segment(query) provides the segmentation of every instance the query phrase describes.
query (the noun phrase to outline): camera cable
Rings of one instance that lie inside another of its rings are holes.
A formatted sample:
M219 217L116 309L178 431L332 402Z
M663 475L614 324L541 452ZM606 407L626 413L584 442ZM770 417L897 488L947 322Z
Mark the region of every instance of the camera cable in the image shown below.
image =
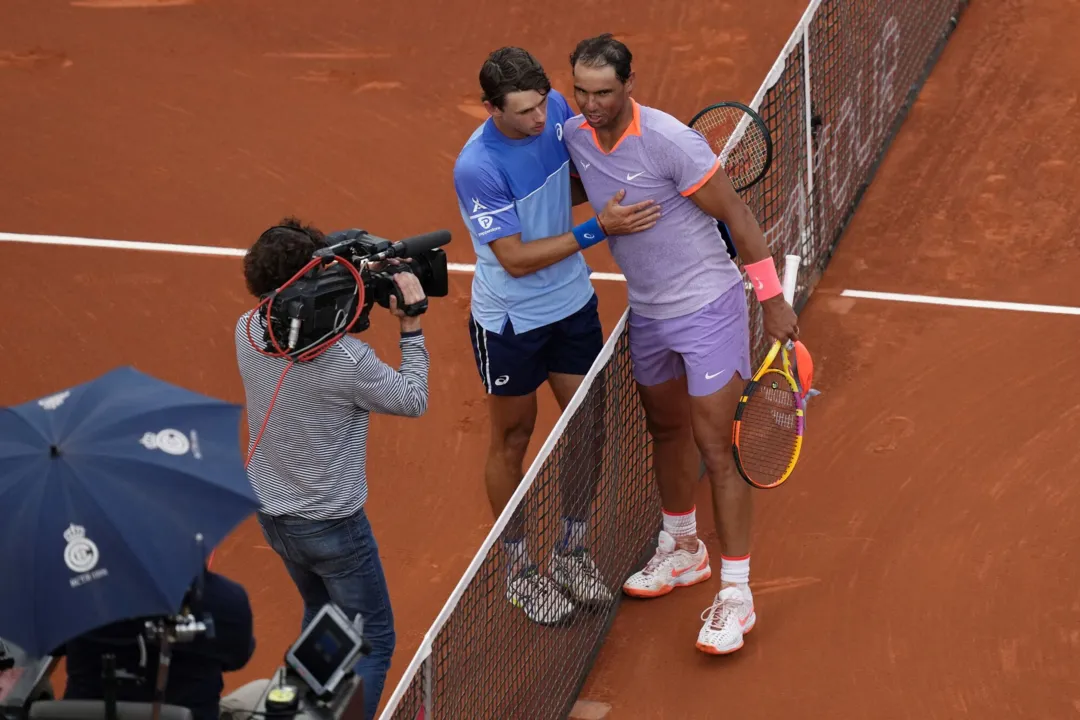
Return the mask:
M351 327L358 318L364 306L364 284L359 270L350 263L334 258L326 265L337 263L343 265L353 276L356 281L358 298L355 314L349 322L341 324L341 330L330 334L324 338L314 342L308 347L292 353L283 350L275 337L272 324L267 322L268 337L276 352L270 352L258 346L252 337L251 330L252 319L266 306L265 316L269 318L273 300L276 295L294 283L313 268L325 262L325 258L319 256L309 262L275 292L268 295L248 316L246 326L247 341L258 352L270 358L288 358L288 362L281 374L271 398L266 415L244 463L245 469L249 465L265 431L272 411L281 388L288 373L296 362L305 362L316 359L347 333L345 328ZM215 551L211 551L206 566L209 571L214 559Z

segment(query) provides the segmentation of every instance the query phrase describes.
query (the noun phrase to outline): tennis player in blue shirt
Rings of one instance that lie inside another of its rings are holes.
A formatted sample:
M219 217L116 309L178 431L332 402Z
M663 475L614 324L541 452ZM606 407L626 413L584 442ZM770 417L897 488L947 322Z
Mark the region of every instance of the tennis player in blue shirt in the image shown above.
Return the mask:
M576 113L552 86L540 63L522 48L504 47L490 54L479 74L484 104L491 116L474 131L461 151L454 167L454 182L460 210L477 255L472 287L470 333L477 367L489 399L491 439L485 470L486 488L494 515L499 516L522 478L524 459L535 424L538 388L547 381L561 409L565 409L601 349L604 339L588 268L580 251L613 236L651 229L660 213L651 200L622 207L620 190L594 218L574 227L571 205L587 201L562 140L564 123ZM541 573L528 551L522 512L515 514L504 533L508 564L506 597L536 623L560 623L574 610L574 603L605 603L613 597L587 551L588 511L599 470L601 440L593 436L576 447L578 457L560 464L560 485L563 533L551 561L550 574Z

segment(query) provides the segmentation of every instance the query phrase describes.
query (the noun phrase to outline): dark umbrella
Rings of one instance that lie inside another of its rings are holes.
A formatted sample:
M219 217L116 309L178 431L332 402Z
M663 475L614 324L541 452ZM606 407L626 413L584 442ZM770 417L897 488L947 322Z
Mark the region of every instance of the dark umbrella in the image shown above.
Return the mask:
M206 553L259 506L248 481L239 447L240 406L182 389L125 366L61 392L0 411L0 631L0 635L22 646L29 654L42 657L80 634L122 619L177 613L186 591L202 570Z

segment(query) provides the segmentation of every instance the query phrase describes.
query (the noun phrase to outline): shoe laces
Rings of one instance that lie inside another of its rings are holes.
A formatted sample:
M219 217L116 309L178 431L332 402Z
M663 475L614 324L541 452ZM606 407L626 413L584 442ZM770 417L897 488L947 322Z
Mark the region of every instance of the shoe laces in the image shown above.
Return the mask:
M601 582L599 570L586 549L580 549L560 556L558 560L561 568L574 582Z
M580 568L580 581L587 585L605 585L598 569L591 561Z
M653 555L647 562L642 571L646 575L652 574L663 564L673 557L677 549L670 552L658 548Z
M538 597L545 597L558 592L556 585L549 576L538 573L535 569L526 576L525 580L533 591Z
M712 604L700 616L702 621L709 620L711 628L716 629L722 628L726 619L735 615L740 607L746 600L739 589L734 587L726 587L716 595Z
M587 575L594 576L598 574L598 570L595 564L587 550L582 549L574 552L570 556L574 562L574 564L579 570Z
M515 575L509 578L508 582L517 583L533 590L537 590L541 588L543 584L544 576L540 575L536 565L531 565L522 569Z

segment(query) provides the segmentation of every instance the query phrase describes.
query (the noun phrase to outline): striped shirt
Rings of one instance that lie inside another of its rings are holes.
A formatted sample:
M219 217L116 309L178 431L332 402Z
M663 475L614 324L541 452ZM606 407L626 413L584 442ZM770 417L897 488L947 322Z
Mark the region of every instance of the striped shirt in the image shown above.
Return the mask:
M281 385L268 424L246 471L263 513L273 516L291 515L320 521L351 516L360 510L367 500L366 449L370 412L417 418L427 410L429 357L422 332L403 333L399 342L402 358L400 370L395 370L377 357L371 346L347 334L313 361L294 363ZM263 355L249 344L247 332L248 311L239 319L235 331L237 360L245 390L249 438L248 453L261 428L275 390L288 361ZM258 345L263 340L264 321L257 316L251 323L251 337Z

